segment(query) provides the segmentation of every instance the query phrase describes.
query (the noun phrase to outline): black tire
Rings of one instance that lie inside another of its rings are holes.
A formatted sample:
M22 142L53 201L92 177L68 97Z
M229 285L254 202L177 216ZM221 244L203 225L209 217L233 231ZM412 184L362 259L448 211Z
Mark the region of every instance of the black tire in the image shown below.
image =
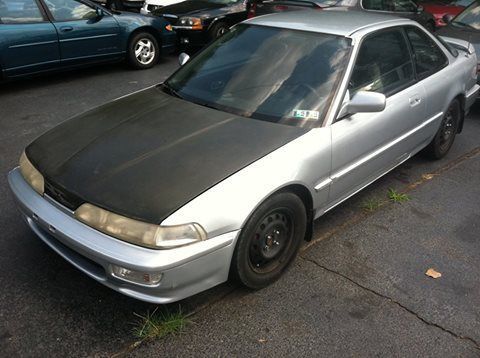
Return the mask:
M209 29L208 33L209 35L209 39L212 41L217 39L223 35L227 30L228 32L229 27L226 23L222 22L220 22L215 24Z
M158 43L155 37L151 34L147 32L142 32L134 35L131 39L128 45L127 58L128 61L131 66L136 69L147 69L153 67L158 61L160 55L160 51ZM142 51L138 57L136 51ZM151 53L153 48L153 54Z
M257 289L267 286L277 280L290 265L296 256L306 232L307 218L305 207L301 199L293 193L287 192L279 192L269 198L257 208L248 220L241 232L233 255L230 273L232 277L248 288Z
M427 147L423 151L425 155L432 159L440 159L447 154L453 144L457 132L461 117L461 107L458 100L453 100L450 104L443 118L439 128L435 136Z

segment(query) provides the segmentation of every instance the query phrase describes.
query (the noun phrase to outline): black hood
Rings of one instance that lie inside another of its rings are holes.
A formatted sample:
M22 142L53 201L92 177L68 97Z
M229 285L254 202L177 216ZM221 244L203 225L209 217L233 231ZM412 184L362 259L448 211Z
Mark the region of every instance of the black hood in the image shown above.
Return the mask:
M203 192L232 174L306 132L304 129L246 118L194 104L165 94L160 88L155 87L107 104L63 123L40 137L27 147L26 152L28 157L46 179L46 193L73 210L85 201L108 210L133 218L153 223L161 223L166 217Z
M180 16L189 15L197 15L204 12L208 12L209 13L213 10L220 9L227 6L231 6L231 4L227 5L208 1L196 0L188 0L179 3L163 7L155 11L154 14L160 16L163 14L172 14Z

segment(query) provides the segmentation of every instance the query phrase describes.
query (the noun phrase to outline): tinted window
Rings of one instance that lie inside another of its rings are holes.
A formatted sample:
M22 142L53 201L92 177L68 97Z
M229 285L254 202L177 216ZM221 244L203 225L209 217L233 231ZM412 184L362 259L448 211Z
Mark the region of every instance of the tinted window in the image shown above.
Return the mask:
M44 21L43 17L38 7L37 3L33 0L0 0L0 23L29 23L40 22Z
M476 30L480 30L480 3L475 2L456 17L454 19L451 24L456 27Z
M46 3L55 20L57 21L80 20L87 20L97 17L95 9L85 4L78 1L72 0L45 0Z
M396 30L383 31L377 34L372 35L365 39L361 45L349 83L350 95L360 90L379 92L388 96L402 89L414 80L413 66L407 43L402 31L395 29Z
M270 27L242 25L238 25L186 64L166 82L177 94L193 102L250 118L302 127L313 127L320 124L345 66L350 41L344 37L325 34Z
M443 52L431 38L421 30L417 28L408 27L406 31L411 44L414 55L416 70L419 78L424 78L438 71L447 65L448 60Z
M385 11L392 12L414 12L418 9L415 4L409 0L363 0L362 3L363 8L369 10Z

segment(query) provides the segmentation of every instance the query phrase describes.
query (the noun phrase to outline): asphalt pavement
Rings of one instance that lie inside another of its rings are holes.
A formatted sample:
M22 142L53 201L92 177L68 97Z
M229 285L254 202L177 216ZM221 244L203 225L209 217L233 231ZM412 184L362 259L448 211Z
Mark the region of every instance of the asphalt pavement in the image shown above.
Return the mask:
M185 312L196 311L189 326L183 334L145 342L137 347L132 332L137 313L143 315L154 310L155 306L130 299L107 288L82 274L49 249L29 231L16 210L6 183L6 174L17 162L23 148L37 136L73 115L125 94L160 82L177 67L176 57L168 57L152 70L132 71L121 64L105 66L8 83L0 85L0 213L0 351L5 356L110 356L117 353L133 356L294 356L307 355L325 357L339 356L458 357L480 356L480 283L478 269L480 265L480 103L474 107L448 156L435 162L416 156L327 214L316 222L314 240L303 247L300 255L286 275L272 286L256 292L225 284L179 303ZM403 203L388 202L387 192L390 187L408 194L411 200ZM364 203L369 200L382 204L371 212L364 210ZM434 279L424 275L430 267L443 274L440 278Z

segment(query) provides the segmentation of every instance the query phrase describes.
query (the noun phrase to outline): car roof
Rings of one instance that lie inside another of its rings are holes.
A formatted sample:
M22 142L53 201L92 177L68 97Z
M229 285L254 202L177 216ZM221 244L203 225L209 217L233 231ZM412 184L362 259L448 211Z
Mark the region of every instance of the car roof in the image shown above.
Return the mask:
M259 25L283 28L325 33L343 36L348 36L360 30L370 27L375 28L379 25L385 24L392 25L396 23L403 23L410 20L389 15L379 14L343 8L331 8L318 11L320 10L293 11L266 15L253 18L246 21L244 23Z

